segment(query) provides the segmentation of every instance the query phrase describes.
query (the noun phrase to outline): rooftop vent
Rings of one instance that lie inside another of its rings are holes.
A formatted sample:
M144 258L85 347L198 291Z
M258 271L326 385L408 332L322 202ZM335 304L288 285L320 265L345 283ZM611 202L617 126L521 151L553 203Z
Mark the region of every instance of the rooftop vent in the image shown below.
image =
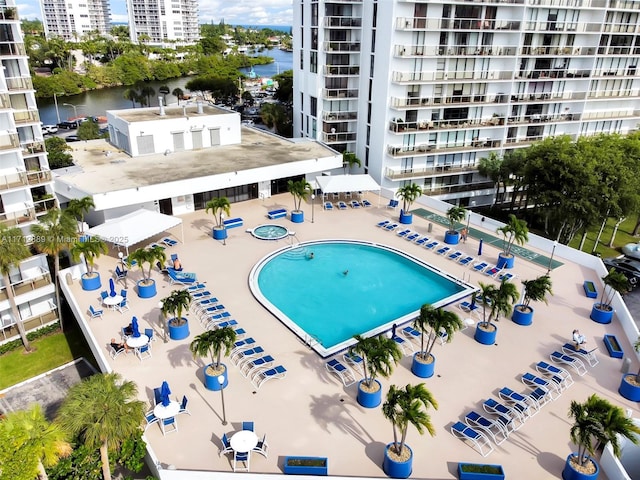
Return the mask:
M202 99L198 98L196 103L197 107L197 113L199 114L203 114L203 104Z
M162 116L166 116L165 111L163 103L163 97L158 97L159 107L159 115Z

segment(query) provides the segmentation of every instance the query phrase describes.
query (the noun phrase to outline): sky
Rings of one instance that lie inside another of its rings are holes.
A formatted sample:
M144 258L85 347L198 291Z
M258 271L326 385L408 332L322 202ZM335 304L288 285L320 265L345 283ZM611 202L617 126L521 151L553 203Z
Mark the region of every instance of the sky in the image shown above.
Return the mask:
M223 20L226 24L255 26L264 25L275 25L288 26L292 25L293 14L292 9L292 0L199 0L199 23L212 23L216 24ZM17 0L18 11L21 19L42 19L39 0ZM125 0L110 0L112 23L127 23L127 17L126 4Z

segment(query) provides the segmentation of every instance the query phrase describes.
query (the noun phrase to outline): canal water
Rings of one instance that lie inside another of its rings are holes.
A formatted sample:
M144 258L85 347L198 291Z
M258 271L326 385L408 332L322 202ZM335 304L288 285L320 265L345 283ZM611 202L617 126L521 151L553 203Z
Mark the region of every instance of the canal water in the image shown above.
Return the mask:
M107 110L114 110L132 108L132 101L124 99L124 92L130 87L122 86L85 92L77 95L65 97L58 97L58 110L61 121L75 116L74 111L80 116L104 116ZM271 77L286 70L292 69L293 63L293 53L275 49L265 50L257 54L274 58L274 63L255 66L254 71L258 77ZM163 81L147 82L157 93L151 99L151 106L158 106L159 87L163 85L168 86L170 92L179 87L188 95L189 91L184 86L191 78L185 77ZM58 123L56 110L53 98L37 100L40 118L44 124L54 124ZM174 104L178 99L169 93L166 97L165 104ZM248 75L249 69L242 69ZM136 103L136 108L140 106Z

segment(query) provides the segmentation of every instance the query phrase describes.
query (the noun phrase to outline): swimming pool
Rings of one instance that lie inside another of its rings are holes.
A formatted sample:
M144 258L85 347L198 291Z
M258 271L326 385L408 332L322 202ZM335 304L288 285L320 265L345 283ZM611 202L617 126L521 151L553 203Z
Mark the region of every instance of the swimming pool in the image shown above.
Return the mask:
M400 325L414 319L424 303L430 303L436 307L447 305L471 294L476 288L402 251L370 242L346 240L324 240L304 243L283 248L265 257L255 265L250 274L249 285L254 296L284 324L323 357L329 356L354 344L353 334L373 335L390 329L394 323Z

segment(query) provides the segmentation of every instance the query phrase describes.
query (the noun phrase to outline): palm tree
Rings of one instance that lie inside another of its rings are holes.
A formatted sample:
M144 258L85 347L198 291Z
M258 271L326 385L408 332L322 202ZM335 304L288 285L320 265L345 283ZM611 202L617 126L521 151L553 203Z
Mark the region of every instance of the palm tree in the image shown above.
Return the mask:
M224 213L228 217L230 214L230 203L227 197L219 197L211 200L206 203L206 207L205 212L207 213L211 212L216 220L216 227L222 227L223 223L222 214Z
M528 241L528 230L526 221L517 219L514 214L509 214L509 222L502 227L497 228L497 233L503 234L503 253L504 257L511 257L513 253L511 253L514 243L521 245Z
M178 101L178 106L180 103L180 99L181 101L184 97L184 92L182 89L178 88L174 88L171 94L176 97Z
M192 298L191 294L186 290L174 290L170 295L162 300L162 306L161 310L165 318L170 315L174 317L168 321L175 326L180 326L187 320L183 320L182 311L189 308Z
M431 436L435 436L435 429L426 410L431 406L437 410L438 405L431 392L426 389L424 383L414 386L410 385L406 385L404 389L391 385L385 402L382 407L383 416L390 420L393 426L393 432L394 440L392 445L389 450L399 457L401 456L403 452L408 428L409 424L414 425L421 435L427 430Z
M448 232L454 234L457 232L456 228L456 224L462 220L466 217L466 209L463 207L457 206L453 206L447 210L446 215L449 221L449 228Z
M397 190L396 195L398 197L403 201L403 209L402 209L405 214L409 213L411 205L422 195L422 188L417 184L413 183L405 185Z
M143 277L142 281L144 285L149 285L151 278L151 271L155 262L165 263L166 259L166 255L163 248L157 245L150 248L139 248L130 254L127 259L128 267L132 268L134 261L136 262L141 271ZM144 265L148 263L148 274L146 274Z
M71 446L66 440L66 434L57 423L51 423L45 417L39 404L33 404L30 409L9 413L5 419L0 423L0 428L6 432L6 436L10 441L11 457L21 464L20 471L23 475L19 478L44 480L48 478L45 467L54 467L61 458L68 456L72 450ZM14 478L18 477L17 473L7 469L5 478Z
M387 378L392 372L394 367L402 357L402 353L399 346L394 340L381 335L365 338L360 335L355 335L354 337L357 343L350 348L350 353L363 357L364 375L363 384L369 389L374 389L374 382L377 376L381 376Z
M625 412L619 407L593 394L583 404L572 400L569 411L569 415L574 421L570 431L570 439L578 448L578 456L573 458L579 465L584 467L589 460L589 455L593 456L598 446L611 442L614 454L619 457L620 451L619 436L625 437L635 444L639 441L640 428L635 425L632 419L626 417Z
M170 93L170 90L168 86L166 85L161 85L158 91L163 95L163 99L165 106L166 104L166 95Z
M439 308L437 309L429 304L425 304L421 307L419 316L414 320L413 327L417 330L421 332L421 343L420 350L416 356L426 362L431 358L431 352L438 338L439 334L446 334L447 343L451 341L454 333L463 327L463 323L456 313ZM429 327L434 335L427 335L425 341L425 333Z
M287 186L289 192L294 198L294 211L299 212L301 211L301 205L302 201L306 201L307 197L311 194L311 184L304 179L302 179L297 181L289 180Z
M519 299L519 294L516 285L506 280L506 278L501 281L501 282L498 288L496 288L490 298L491 305L490 306L490 318L493 318L495 321L499 321L499 316L507 317L511 315L513 308L513 304Z
M89 212L95 205L93 200L91 196L86 196L79 199L71 199L68 204L66 211L67 211L75 218L80 222L80 230L81 234L84 234L84 218L85 214Z
M482 320L478 325L487 328L491 322L492 317L491 308L491 303L497 289L495 285L491 284L485 284L481 282L477 282L480 288L480 297L483 299Z
M104 480L111 480L111 474L109 458L109 452L119 449L123 442L137 436L144 417L145 403L137 399L137 387L134 382L123 380L118 373L107 373L105 374L96 374L71 387L61 406L58 416L58 420L63 428L75 437L79 438L88 448L93 450L99 447Z
M151 104L150 100L151 96L155 95L155 91L151 86L147 85L143 85L140 89L140 96L145 97L147 101L147 105L150 106Z
M639 336L637 340L634 344L634 349L635 351L640 353L640 338ZM638 385L640 385L640 369L639 369L637 374L635 380Z
M206 331L194 338L190 345L190 350L194 356L204 357L210 354L212 361L211 366L215 372L221 371L221 359L223 351L225 356L229 355L233 347L236 340L236 333L231 326L216 329ZM209 374L215 375L214 371Z
M629 291L629 282L627 277L622 273L615 270L616 269L611 268L606 276L602 277L605 286L599 303L600 305L608 310L611 309L611 304L613 300L615 291L622 294Z
M54 261L56 304L60 321L61 327L64 331L61 312L59 285L58 279L60 267L59 256L61 252L70 248L77 238L76 234L77 228L75 219L70 215L62 211L58 208L54 208L49 210L46 214L40 217L38 224L32 225L31 229L36 249L53 257Z
M362 161L358 158L354 152L350 152L345 150L343 153L343 168L346 175L348 169L349 172L353 166L357 165L359 169L362 165Z
M126 100L130 100L132 103L132 108L135 108L135 103L138 99L139 95L135 88L129 88L124 91L123 96Z
M4 224L0 224L0 273L2 274L3 282L11 310L11 314L15 321L21 340L26 351L30 352L31 348L20 313L17 307L14 291L11 284L10 275L11 271L18 267L21 262L31 256L29 249L26 244L24 235L21 229L14 227L9 227Z
M108 254L109 249L106 243L99 238L93 237L87 240L74 243L70 249L71 257L75 263L80 260L81 255L83 255L86 264L88 277L93 277L93 271L96 259L100 257L101 254Z
M524 288L524 293L523 300L521 305L528 308L532 300L533 301L542 301L546 304L548 303L547 298L547 294L553 295L551 278L546 274L535 279L522 281Z

